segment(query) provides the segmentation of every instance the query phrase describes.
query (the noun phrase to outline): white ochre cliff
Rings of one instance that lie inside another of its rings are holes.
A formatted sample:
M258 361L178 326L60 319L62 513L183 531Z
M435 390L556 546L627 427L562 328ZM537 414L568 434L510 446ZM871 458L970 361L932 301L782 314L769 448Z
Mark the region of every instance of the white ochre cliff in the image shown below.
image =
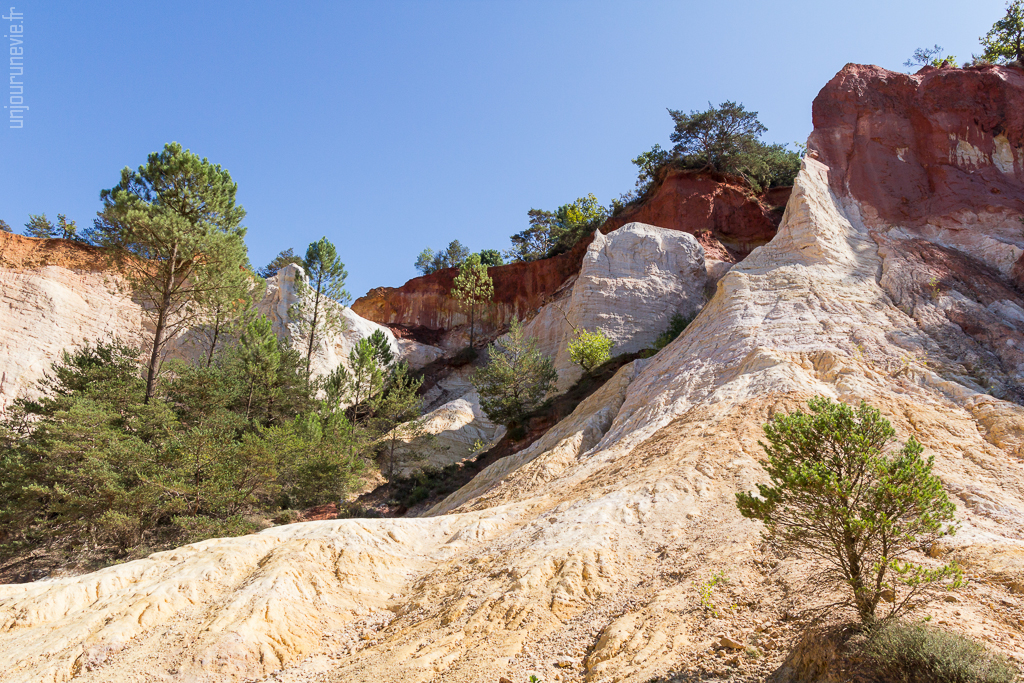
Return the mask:
M805 161L776 238L756 249L718 282L717 289L685 332L656 356L627 366L530 448L494 463L423 518L336 520L280 526L249 537L214 539L79 577L0 587L0 682L244 681L260 680L351 683L520 681L533 670L546 681L631 682L667 679L668 672L695 667L727 676L744 646L753 646L777 663L791 633L791 615L835 596L810 590L802 583L810 565L798 557L777 557L761 541L759 525L738 515L735 492L750 490L764 480L761 425L776 412L801 407L808 397L822 395L877 406L905 439L916 434L956 505L959 531L915 560L958 560L972 579L969 588L927 610L934 623L969 634L1014 658L1024 657L1020 633L1024 591L1024 410L1018 393L1020 367L1006 345L1024 330L1024 301L998 259L989 264L971 256L967 233L940 241L918 215L901 220L897 207L882 220L884 202L870 194L872 176L838 162L864 155L831 155L820 138ZM674 272L650 271L665 305L651 309L648 327L660 333L670 313L704 297L704 273L688 240L673 242L638 226L629 247L673 254ZM613 280L624 271L629 282L594 285L576 306L576 284L564 306L589 326L601 317L585 300L602 299L601 309L620 311L615 324L636 308L636 287L647 286L636 268L614 270L621 257L598 244L594 264L608 263L591 281ZM837 92L815 126L859 119L846 113L871 97L887 96L852 64L830 86ZM1002 204L991 212L975 200L975 213L1019 217L1024 213L1004 201L1006 191L1022 199L1022 184L1004 186ZM945 170L951 193L974 186L954 155ZM957 202L933 203L932 224L950 225L962 207ZM709 611L697 589L720 571L727 579L711 595L717 607ZM907 97L929 86L930 74L915 77L885 72L877 77L907 79ZM877 158L912 158L899 144ZM934 126L957 125L953 117L936 116ZM971 131L977 149L996 148Z

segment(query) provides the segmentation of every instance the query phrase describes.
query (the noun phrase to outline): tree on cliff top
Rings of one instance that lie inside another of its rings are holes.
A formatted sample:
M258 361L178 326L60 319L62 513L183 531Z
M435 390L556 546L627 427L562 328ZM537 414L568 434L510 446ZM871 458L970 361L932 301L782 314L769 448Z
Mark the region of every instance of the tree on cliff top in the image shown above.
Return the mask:
M46 217L45 213L39 215L29 214L29 221L25 223L25 228L24 235L30 237L41 239L53 238L57 236L56 228L52 222Z
M352 299L344 287L347 272L339 258L335 246L324 236L318 241L310 244L307 249L303 263L306 275L296 280L297 303L291 307L290 313L299 327L300 333L307 336L306 377L310 377L312 356L315 347L328 335L343 332L345 320L341 309Z
M769 458L764 465L772 483L759 485L757 494L737 493L737 504L742 516L765 522L765 535L785 549L804 550L823 563L823 578L835 584L848 586L852 593L852 604L865 627L871 625L884 594L892 596L890 616L913 606L928 589L943 586L949 589L962 586L962 569L952 564L932 569L905 560L910 551L931 545L937 538L952 532L955 506L948 498L938 477L932 474L933 458L921 458L922 446L912 437L899 451L887 452L896 432L880 412L863 402L855 409L821 396L808 401L811 412L777 413L763 429L767 443L759 442Z
M433 249L427 247L418 255L415 266L422 274L426 275L443 269L460 267L470 255L471 251L457 240L453 240L446 248L435 253Z
M451 296L468 308L470 313L470 348L474 346L475 310L477 306L485 304L493 299L494 295L493 282L488 273L488 267L483 264L479 254L472 254L460 267L458 275L454 279Z
M10 227L6 222L1 219L0 220L0 232L3 232L12 233L12 229Z
M762 143L759 137L768 130L758 121L757 112L747 111L743 105L727 100L717 108L709 104L709 110L686 113L676 110L667 110L676 125L670 139L676 144L672 150L673 161L684 168L704 170L711 169L721 173L740 175L747 179L756 192L771 186L792 184L800 165L800 154L786 149L785 145Z
M161 152L150 153L146 164L133 171L127 167L122 170L120 183L100 194L105 206L90 233L92 240L108 248L129 280L153 324L145 399L148 404L155 391L157 374L166 344L204 313L207 303L237 279L238 272L247 261L244 239L246 229L240 225L246 211L234 202L238 186L227 171L175 143L167 143Z
M1024 0L1012 0L1006 4L1006 13L1004 17L995 23L985 36L979 38L984 49L982 58L995 63L1005 63L1016 60L1024 65Z
M513 261L531 261L556 255L568 251L582 239L591 234L607 220L608 212L598 201L595 194L591 193L553 211L530 209L528 213L530 228L510 237L513 247L504 255Z
M291 264L302 265L302 258L294 253L292 248L280 251L277 256L266 265L258 270L257 273L261 278L268 279L273 276L282 268Z
M909 59L904 62L904 66L911 68L918 68L931 65L929 66L939 67L945 63L953 67L957 67L957 61L954 55L950 55L942 56L943 48L936 43L932 48L917 48Z

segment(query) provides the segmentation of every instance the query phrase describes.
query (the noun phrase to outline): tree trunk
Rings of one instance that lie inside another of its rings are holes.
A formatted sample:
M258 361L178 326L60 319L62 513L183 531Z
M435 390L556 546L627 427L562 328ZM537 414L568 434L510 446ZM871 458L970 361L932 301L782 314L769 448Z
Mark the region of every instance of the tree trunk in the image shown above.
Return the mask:
M164 336L166 329L167 315L170 304L170 297L173 285L178 247L174 245L169 262L169 270L164 285L158 316L147 376L146 393L143 403L147 405L155 392L155 383L159 361L159 354L164 341Z
M250 381L250 388L247 401L247 406L245 415L245 419L248 420L249 418L252 400L254 394L255 378L253 377Z
M471 350L474 345L475 318L475 301L471 305L471 312L470 345Z
M308 383L310 377L311 369L311 361L316 332L316 328L318 323L318 315L320 299L320 281L318 280L315 292L313 316L310 327L310 333L307 351L306 374Z
M207 359L206 367L211 367L215 348L218 340L221 323L220 314L218 313L215 323L210 347Z

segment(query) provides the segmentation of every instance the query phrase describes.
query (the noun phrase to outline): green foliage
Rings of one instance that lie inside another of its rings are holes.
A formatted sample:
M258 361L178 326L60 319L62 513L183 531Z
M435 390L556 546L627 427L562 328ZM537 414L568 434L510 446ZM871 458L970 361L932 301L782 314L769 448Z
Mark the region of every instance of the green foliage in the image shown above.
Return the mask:
M276 335L274 334L270 320L261 315L247 324L241 336L237 350L237 358L242 371L242 380L247 384L245 418L249 419L255 399L259 405L270 401L277 382L281 364L281 352Z
M509 333L488 347L489 362L470 376L470 381L480 394L482 409L494 422L508 426L514 425L526 414L541 404L546 394L551 390L557 377L552 361L537 350L535 339L526 336L519 320L513 320Z
M310 377L313 352L328 336L344 331L345 321L341 308L350 301L351 297L344 287L347 272L339 258L335 246L324 236L318 241L310 244L303 259L304 275L296 279L296 291L298 302L292 306L289 312L301 334L307 338L306 367L306 377Z
M748 180L756 192L768 187L791 185L800 166L800 154L786 150L784 145L762 143L759 138L767 129L758 121L757 112L747 111L742 104L727 100L717 108L709 104L709 110L688 113L670 109L669 113L676 126L670 138L675 144L672 150L672 162L683 168L698 169L711 169L721 173L740 175Z
M732 101L726 101L717 108L709 104L709 109L704 111L693 111L689 114L676 110L668 110L675 124L675 128L669 139L676 144L672 151L675 157L688 160L689 166L709 168L725 173L738 173L744 156L753 152L755 143L767 129L758 121L757 112L748 112L743 105Z
M488 273L488 267L482 263L480 254L473 254L466 259L459 268L459 273L454 279L450 295L470 311L470 347L474 347L475 317L476 308L486 304L492 300L494 295L493 282Z
M295 254L292 248L280 251L269 263L258 270L256 274L265 279L275 276L280 269L293 264L303 266L303 259L299 256Z
M57 230L53 223L46 217L45 213L37 215L29 214L29 220L25 225L24 235L31 237L40 239L55 238L57 235Z
M1 220L0 221L0 232L12 233L12 229L10 227L5 221Z
M936 43L932 48L917 48L909 59L904 62L904 66L910 68L919 68L928 65L938 67L945 63L953 67L957 66L956 58L952 55L942 56L943 48Z
M995 22L993 26L984 36L979 39L984 50L981 59L993 63L1007 63L1013 61L1024 63L1024 0L1010 0L1006 5L1006 13L1003 18Z
M638 177L636 183L636 191L638 195L642 195L650 189L653 184L655 176L658 170L672 159L672 153L662 148L659 144L655 144L650 150L639 155L630 161L638 167Z
M157 374L166 343L205 316L212 299L220 298L224 289L236 286L239 270L247 263L246 248L243 240L246 230L240 224L246 212L235 201L237 186L227 171L175 143L167 143L162 151L150 154L146 164L134 172L128 168L122 169L120 184L100 193L105 206L90 235L90 240L108 248L131 283L133 290L153 324L144 400L149 401L155 392Z
M249 324L237 345L219 354L212 365L171 363L150 402L145 402L138 350L116 342L91 345L62 356L39 385L44 397L34 401L18 401L0 423L0 554L8 555L30 549L56 548L72 556L84 552L124 557L136 548L158 548L208 537L256 531L253 515L270 515L280 504L317 505L337 499L358 482L371 451L351 448L352 426L343 412L299 412L315 405L296 353L279 348L265 318Z
M697 589L700 602L702 608L716 617L720 616L718 609L713 598L714 588L720 583L729 582L727 577L721 570L706 581L704 581L697 585Z
M372 402L372 426L375 433L381 435L377 442L380 471L389 484L394 481L399 470L412 463L422 460L413 443L426 438L425 423L421 417L423 400L419 395L423 382L423 377L413 377L405 363L398 363L387 382L386 388Z
M593 332L583 329L577 329L568 347L571 361L579 366L588 374L611 358L610 352L614 342L600 330Z
M600 205L596 197L591 193L559 208L553 212L536 209L529 209L528 213L530 228L511 237L513 247L504 255L512 261L531 261L556 255L568 251L582 239L591 234L608 219L608 210Z
M481 263L489 267L500 266L504 264L504 262L501 254L498 250L492 249L482 249L479 253Z
M694 320L694 316L684 317L679 313L675 313L670 319L669 326L664 332L657 337L653 345L654 350L660 350L665 347L677 338L688 326Z
M424 249L419 255L415 264L416 268L426 275L443 269L460 267L469 257L471 252L457 240L452 240L447 248L435 254L433 250L429 248Z
M894 621L882 625L870 634L864 648L864 654L877 679L893 683L1011 683L1017 680L1017 669L1003 656L968 638L924 625Z
M932 570L905 560L906 554L951 532L955 507L945 494L940 479L931 473L933 458L921 458L922 447L912 436L901 450L888 452L896 432L879 411L862 402L856 410L821 396L809 400L810 413L777 414L763 427L767 443L759 442L769 458L765 467L772 483L758 485L758 494L737 493L737 504L742 515L765 523L765 535L785 549L806 551L822 562L824 577L850 588L852 605L865 625L871 624L882 595L890 593L893 597L890 615L915 607L931 588L959 588L963 583L962 570L952 563Z

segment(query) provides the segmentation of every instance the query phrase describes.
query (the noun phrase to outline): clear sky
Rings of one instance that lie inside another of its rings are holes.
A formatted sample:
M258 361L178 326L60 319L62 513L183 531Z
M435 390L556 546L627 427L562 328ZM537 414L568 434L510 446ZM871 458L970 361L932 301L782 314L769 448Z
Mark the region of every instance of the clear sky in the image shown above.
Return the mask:
M899 70L915 48L938 43L962 60L979 51L977 40L1003 13L1004 0L931 0L647 2L490 1L330 2L96 2L0 0L24 14L25 128L16 131L0 125L0 216L19 232L30 213L65 214L83 227L96 215L100 190L115 185L124 166L136 167L166 142L176 141L228 169L239 186L239 202L246 208L250 259L258 267L289 246L301 254L308 243L326 234L340 249L354 297L377 285L397 286L417 274L412 263L425 246L442 247L454 238L473 249L509 247L508 236L524 228L529 207L551 209L593 191L604 204L633 187L636 172L629 160L655 143L669 146L670 121L665 108L692 110L732 98L759 112L770 142L804 141L811 130L811 102L821 87L848 62L872 63Z

